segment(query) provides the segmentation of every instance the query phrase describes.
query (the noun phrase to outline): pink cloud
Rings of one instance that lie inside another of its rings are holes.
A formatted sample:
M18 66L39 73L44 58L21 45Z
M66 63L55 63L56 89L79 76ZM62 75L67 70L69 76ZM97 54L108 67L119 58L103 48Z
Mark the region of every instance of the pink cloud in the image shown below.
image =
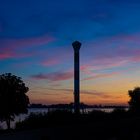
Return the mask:
M23 58L32 56L36 53L31 52L33 53L24 53L20 52L22 53L12 52L13 51L9 52L0 52L0 60L10 59L15 58Z
M90 42L87 44L86 44L89 48L89 53L93 53L94 54L95 51L96 53L94 57L96 58L100 58L104 57L109 58L113 58L119 56L128 56L132 54L134 54L137 52L135 51L140 51L140 49L136 49L139 47L140 43L140 34L128 35L122 35L124 34L110 37L102 38L102 39ZM101 49L106 49L106 51L101 51ZM92 50L91 52L91 48L93 50L94 48L94 52ZM86 49L85 51L87 51Z
M72 78L73 78L73 72L53 72L55 73L42 74L32 75L31 78L38 80L44 80L55 81L59 81L68 80Z
M0 44L5 47L5 48L10 50L15 49L19 49L19 47L28 47L42 45L46 44L50 42L54 41L54 38L50 37L46 35L46 36L39 37L29 38L25 39L27 38L23 39L25 38L19 39L2 39L0 40Z
M116 72L113 72L111 73L99 74L93 75L89 77L82 79L83 80L91 80L99 78L111 77L120 73Z
M134 56L136 57L132 57L131 60L131 61L136 62L140 62L140 56Z
M70 52L68 48L67 50L68 47L67 46L63 47L65 46L61 47L61 49L57 48L54 50L53 46L52 48L49 48L49 50L51 53L47 55L44 59L44 60L41 61L40 64L41 65L45 67L54 66L55 64L55 66L59 64L61 65L65 63L69 63L73 62L73 52Z
M55 65L60 63L59 59L48 59L50 60L43 61L41 64L44 66L50 66Z
M90 48L88 50L89 55L92 56L92 55L95 57L91 58L90 56L90 60L87 60L81 67L81 71L86 74L92 74L94 70L98 70L109 69L117 67L121 67L132 64L133 63L139 63L140 61L140 49L137 45L133 47L130 45L132 45L131 43L129 44L130 41L134 43L135 43L136 40L136 43L140 43L140 39L139 41L140 36L138 35L134 35L130 36L119 36L112 38L107 39L103 41L99 41L94 44L89 44ZM101 52L100 49L103 47L104 47L103 49L109 50ZM119 44L119 46L117 45L114 43L115 41L117 41L117 44ZM113 42L115 45L116 46L111 46ZM112 41L114 39L114 42ZM94 52L92 50L94 49ZM94 46L94 48L93 47L91 46ZM89 54L92 53L94 54ZM93 53L95 52L95 54Z
M21 50L24 49L28 49L30 47L37 47L41 45L47 44L55 40L54 39L54 38L47 36L43 36L41 37L30 38L24 39L0 39L0 48L1 46L0 55L1 55L0 57L1 61L3 59L11 58L28 57L33 55L36 53L29 53L25 52L25 53Z
M116 58L108 59L106 58L102 59L89 62L88 64L82 65L80 69L81 69L82 73L84 73L84 74L89 77L87 77L81 80L90 80L100 78L108 77L113 76L117 74L119 74L126 71L127 70L120 70L116 72L100 74L97 73L97 70L111 69L115 67L122 67L129 64L138 63L140 62L140 56L138 52L136 55L128 57L120 58L122 57L118 58L120 57Z
M94 70L96 69L92 69L94 68L90 65L86 64L87 65L82 65L80 68L81 72L82 72L89 75L92 74L91 69Z
M105 44L105 45L109 43L119 42L118 41L121 43L131 43L140 44L140 38L139 40L140 36L140 33L136 33L134 34L121 34L114 36L105 38L105 39L100 42L100 44Z
M0 60L11 58L12 58L14 54L10 53L0 53Z
M120 39L118 40L123 40L127 42L132 42L140 44L138 43L140 43L140 39L138 38L140 38L140 34L135 34L133 35L121 35L116 37L115 39L117 40Z
M124 65L128 63L128 60L124 60L123 58L119 58L109 59L105 58L103 59L95 59L95 60L90 62L87 64L83 64L80 68L83 73L88 75L92 75L94 72L95 71L99 70L110 69L115 67L119 67Z

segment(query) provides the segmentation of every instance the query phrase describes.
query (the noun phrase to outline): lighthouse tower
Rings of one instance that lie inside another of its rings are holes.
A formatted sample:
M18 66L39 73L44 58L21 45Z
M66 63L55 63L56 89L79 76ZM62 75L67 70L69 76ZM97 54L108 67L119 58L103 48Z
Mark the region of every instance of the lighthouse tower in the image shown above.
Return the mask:
M77 41L73 42L72 44L74 51L74 110L75 114L79 114L80 112L80 70L79 66L80 68L79 58L80 54L79 52L81 45L81 43Z

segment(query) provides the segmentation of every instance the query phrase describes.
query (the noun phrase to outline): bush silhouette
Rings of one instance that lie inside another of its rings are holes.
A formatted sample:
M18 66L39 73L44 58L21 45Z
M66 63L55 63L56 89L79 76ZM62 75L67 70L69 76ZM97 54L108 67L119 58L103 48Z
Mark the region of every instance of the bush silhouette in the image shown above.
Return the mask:
M14 120L15 115L18 115L22 113L26 113L28 112L27 108L29 103L29 98L25 94L29 89L25 85L21 79L21 78L11 74L12 73L8 73L0 75L0 121L6 121L7 127L9 130L10 128L10 121L13 120Z
M128 102L129 104L129 110L135 113L140 113L140 87L137 87L133 90L129 90L128 93L130 97L130 101Z

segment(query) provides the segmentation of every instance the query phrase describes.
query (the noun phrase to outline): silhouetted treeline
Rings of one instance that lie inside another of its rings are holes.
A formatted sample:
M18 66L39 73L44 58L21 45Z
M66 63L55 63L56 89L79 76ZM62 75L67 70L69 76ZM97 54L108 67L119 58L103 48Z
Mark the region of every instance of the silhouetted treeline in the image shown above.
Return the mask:
M73 109L74 108L74 104L72 103L68 104L54 104L50 105L38 104L32 104L28 107L31 108L48 108L63 109L71 109L69 108ZM80 107L81 109L86 108L124 108L124 109L129 107L127 106L123 106L119 105L121 106L112 105L114 106L110 105L89 105L82 103L80 103Z
M48 108L48 106L47 105L39 104L30 104L29 108Z
M140 116L137 116L131 112L123 109L114 109L114 111L109 113L101 111L93 110L94 111L87 113L89 114L79 114L79 116L78 116L72 112L67 110L56 110L45 114L43 113L35 114L31 114L28 118L21 122L17 123L16 128L19 129L23 129L44 128L53 128L53 134L54 132L54 128L56 128L56 132L54 133L62 133L58 135L59 137L54 138L54 135L49 135L50 139L60 139L62 140L67 138L68 140L70 139L74 139L74 137L77 137L77 139L83 139L81 140L87 139L104 140L102 139L108 140L112 140L113 138L116 140L122 140L124 139L129 140L133 140L135 137L136 134L139 140L140 136L139 129L140 131ZM49 133L43 135L47 138Z

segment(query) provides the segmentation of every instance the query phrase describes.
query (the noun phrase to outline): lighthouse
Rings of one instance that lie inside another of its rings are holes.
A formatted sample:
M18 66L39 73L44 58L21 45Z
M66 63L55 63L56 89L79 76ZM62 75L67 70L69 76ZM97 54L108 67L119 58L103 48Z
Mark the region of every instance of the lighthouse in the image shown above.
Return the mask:
M79 59L80 55L79 51L80 53L81 43L78 41L73 42L72 44L74 51L74 110L75 114L79 114L80 112L80 63Z

